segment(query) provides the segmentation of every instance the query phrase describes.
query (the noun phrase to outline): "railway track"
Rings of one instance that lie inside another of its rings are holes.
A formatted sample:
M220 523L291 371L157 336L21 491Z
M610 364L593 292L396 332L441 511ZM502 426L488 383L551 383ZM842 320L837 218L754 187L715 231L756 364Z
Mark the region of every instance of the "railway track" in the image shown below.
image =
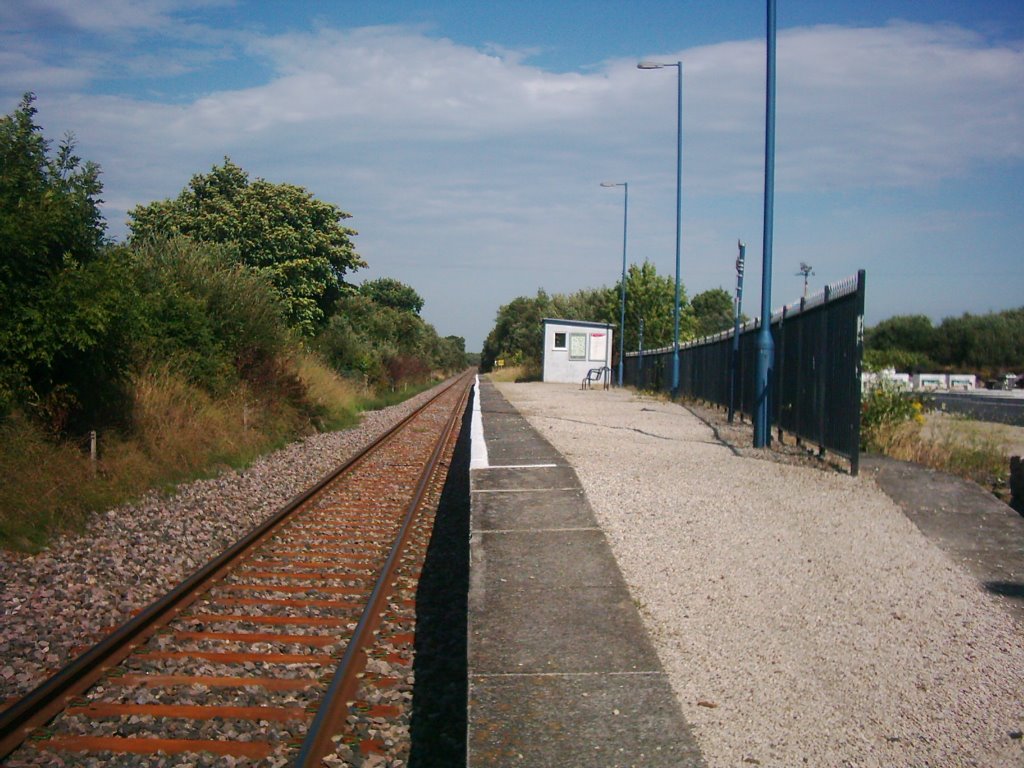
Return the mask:
M433 517L473 378L462 376L397 426L213 561L0 714L0 759L9 766L48 765L357 765L368 755L407 750L417 581L432 529Z

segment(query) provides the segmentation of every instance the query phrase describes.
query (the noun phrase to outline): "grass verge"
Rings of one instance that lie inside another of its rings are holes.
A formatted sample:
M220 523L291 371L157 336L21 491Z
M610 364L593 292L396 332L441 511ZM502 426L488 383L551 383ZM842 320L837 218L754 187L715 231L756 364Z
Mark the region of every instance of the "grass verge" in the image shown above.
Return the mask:
M983 424L972 420L946 416L940 420L929 419L925 424L913 421L882 425L873 432L870 448L893 458L912 462L972 480L991 490L998 496L1008 498L1008 485L1010 448L1007 440L998 433L985 429Z
M99 432L99 456L95 465L90 461L88 440L56 440L22 413L12 413L0 423L0 547L21 552L38 552L57 533L82 529L92 513L135 499L150 489L168 489L181 482L212 476L228 467L243 468L260 456L310 432L343 429L358 423L360 413L398 403L433 385L428 383L378 395L336 374L312 356L293 361L295 374L305 391L300 405L270 394L261 394L243 385L216 397L190 384L183 376L165 367L148 370L134 379L131 430Z

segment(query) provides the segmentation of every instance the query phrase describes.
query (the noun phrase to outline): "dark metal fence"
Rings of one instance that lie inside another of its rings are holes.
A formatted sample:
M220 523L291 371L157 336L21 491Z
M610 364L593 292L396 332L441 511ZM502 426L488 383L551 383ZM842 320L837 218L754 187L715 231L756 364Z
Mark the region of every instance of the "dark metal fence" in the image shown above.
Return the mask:
M783 309L771 317L771 330L775 347L769 406L773 424L779 429L818 446L821 452L828 451L850 459L852 475L858 473L859 457L861 382L865 273L862 269L857 275L825 287L823 291ZM733 330L680 346L680 395L729 407ZM625 355L624 382L640 389L667 391L672 387L672 347ZM735 411L752 418L755 401L756 340L759 321L753 321L740 328Z

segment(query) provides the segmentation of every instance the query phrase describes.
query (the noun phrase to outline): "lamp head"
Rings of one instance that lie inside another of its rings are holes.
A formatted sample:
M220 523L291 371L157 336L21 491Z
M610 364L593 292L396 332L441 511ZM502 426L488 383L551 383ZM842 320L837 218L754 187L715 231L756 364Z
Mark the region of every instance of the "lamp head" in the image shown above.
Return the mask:
M641 61L636 65L638 69L654 69L663 68L667 65L661 63L649 61Z

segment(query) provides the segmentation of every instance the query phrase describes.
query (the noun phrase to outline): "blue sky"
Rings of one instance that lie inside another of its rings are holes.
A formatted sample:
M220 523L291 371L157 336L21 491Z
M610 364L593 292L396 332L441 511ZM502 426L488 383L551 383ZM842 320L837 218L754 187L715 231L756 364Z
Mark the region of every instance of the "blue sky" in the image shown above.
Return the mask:
M630 182L628 260L651 260L665 275L674 273L676 70L637 71L640 59L684 62L684 122L682 278L689 295L717 286L732 290L737 238L748 243L747 314L758 314L762 226L765 4L759 0L591 2L231 2L227 0L8 0L0 6L0 101L8 114L27 90L37 93L38 120L51 140L72 130L81 156L101 164L109 234L121 239L130 207L177 195L190 178L229 157L256 177L298 184L351 213L358 251L371 266L351 276L356 282L388 275L413 285L425 299L424 316L443 334L459 334L478 350L499 306L518 296L615 284L621 266L622 192L599 187L601 181ZM1024 306L1024 4L1017 0L778 1L778 105L773 307L796 300L802 292L801 261L813 265L812 288L867 270L867 323L897 314L924 313L934 318Z

